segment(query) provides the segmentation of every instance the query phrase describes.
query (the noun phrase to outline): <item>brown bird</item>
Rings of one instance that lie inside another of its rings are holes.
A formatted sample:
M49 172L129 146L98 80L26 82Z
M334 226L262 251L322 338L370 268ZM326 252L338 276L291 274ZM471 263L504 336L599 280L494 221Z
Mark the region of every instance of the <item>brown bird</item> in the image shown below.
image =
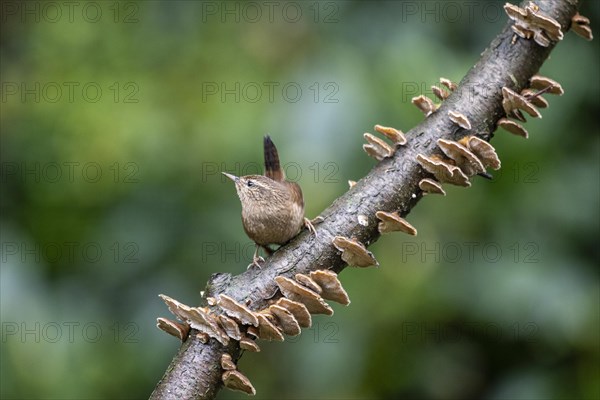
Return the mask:
M256 246L252 264L248 268L254 265L260 267L260 262L264 262L264 258L257 256L260 246L270 255L274 252L268 246L272 244L282 245L286 243L298 234L304 225L316 235L314 227L310 220L304 217L304 205L303 196L300 186L294 182L287 181L280 164L277 148L267 134L264 138L264 151L265 175L251 175L239 177L223 172L224 175L234 181L237 193L242 206L242 224L247 235L255 242Z

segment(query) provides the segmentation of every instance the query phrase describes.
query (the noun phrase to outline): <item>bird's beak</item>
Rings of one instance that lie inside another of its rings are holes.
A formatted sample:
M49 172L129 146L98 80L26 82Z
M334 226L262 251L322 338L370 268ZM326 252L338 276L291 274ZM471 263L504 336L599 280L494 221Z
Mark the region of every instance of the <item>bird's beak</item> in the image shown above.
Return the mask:
M228 178L235 182L237 182L239 179L240 178L236 176L225 172L222 172L223 176L224 175Z

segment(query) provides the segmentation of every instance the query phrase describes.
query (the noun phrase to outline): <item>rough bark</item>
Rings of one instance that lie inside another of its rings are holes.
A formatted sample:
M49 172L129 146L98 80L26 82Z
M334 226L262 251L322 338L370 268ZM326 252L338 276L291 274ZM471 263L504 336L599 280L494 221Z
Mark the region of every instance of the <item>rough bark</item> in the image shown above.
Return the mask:
M544 48L532 41L519 38L514 42L511 21L491 43L478 62L461 81L458 87L439 109L407 133L408 144L399 148L393 156L380 162L350 190L338 199L320 215L325 219L317 227L317 238L305 231L270 257L262 269L252 269L238 275L214 274L207 285L201 305L206 305L206 296L214 296L223 293L249 305L254 310L260 310L278 290L274 278L279 275L290 276L319 269L331 269L339 273L346 266L331 241L337 235L356 238L367 246L379 239L375 211L398 211L402 217L408 214L423 196L417 182L429 176L416 161L417 154L441 154L436 144L438 138L457 140L469 133L487 140L492 138L498 119L504 116L501 88L506 86L518 92L527 86L528 81L540 68L556 44ZM193 330L187 341L183 344L150 398L155 399L213 399L222 385L219 361L221 355L225 350L237 358L240 349L234 340L227 348L212 338L207 344L200 343ZM577 2L573 0L536 0L542 12L554 18L561 24L563 32L567 32L572 16L577 12ZM471 132L459 128L449 120L447 114L450 109L468 116L472 126ZM358 223L358 215L368 216L368 225L364 226Z

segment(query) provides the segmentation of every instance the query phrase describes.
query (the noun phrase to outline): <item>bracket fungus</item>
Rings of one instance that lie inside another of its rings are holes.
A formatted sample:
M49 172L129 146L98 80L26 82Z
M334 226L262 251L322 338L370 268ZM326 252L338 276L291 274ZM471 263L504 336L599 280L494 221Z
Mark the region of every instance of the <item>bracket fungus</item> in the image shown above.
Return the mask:
M277 276L275 280L284 296L291 300L299 302L304 304L310 313L315 314L333 315L333 309L325 302L321 296L291 279L281 276Z
M226 295L222 294L218 297L217 303L226 314L231 317L243 324L249 325L258 326L258 321L256 315L248 308L244 305L239 303L232 298Z
M502 128L509 132L518 136L524 137L526 140L528 137L528 132L523 126L518 123L507 118L502 118L498 121L497 125Z
M229 337L236 340L240 340L241 334L238 323L231 318L224 315L218 315L218 322L221 327Z
M422 154L417 154L417 160L422 167L428 172L434 175L437 181L445 183L448 183L464 187L470 187L471 184L468 178L459 167L450 164L442 160L435 156L429 157L425 156Z
M384 158L391 157L394 153L394 148L384 141L369 133L364 133L364 137L369 143L363 145L363 149L369 155L379 161L383 160Z
M457 84L450 80L446 78L442 77L439 78L440 83L451 91L453 91L458 87Z
M536 89L529 88L525 88L527 89L522 90L520 94L524 97L536 107L539 108L547 108L549 105L548 101L545 99L539 94L541 92L534 90Z
M190 326L186 323L181 323L164 318L160 317L157 320L157 327L162 330L179 339L183 342L187 337L190 330Z
M402 131L391 127L387 127L380 125L375 125L374 130L380 133L392 141L396 145L402 146L406 144L407 140Z
M225 371L222 375L222 380L225 386L231 390L240 391L250 395L255 395L256 391L247 377L237 370L233 370L229 371Z
M397 212L390 213L382 211L376 211L376 217L381 220L378 225L378 229L381 234L389 233L399 231L406 233L413 236L417 236L417 230L403 218L401 218Z
M554 19L547 15L544 15L536 4L530 1L524 8L508 3L505 4L504 8L507 15L514 23L511 27L514 32L519 36L526 39L533 38L536 43L544 47L548 47L551 41L557 42L563 39L563 35L560 24Z
M419 183L419 188L425 192L425 194L440 194L444 196L446 195L446 193L439 182L429 178L423 178Z
M196 335L196 336L200 342L204 344L208 343L210 336L202 332L198 332Z
M218 325L217 320L207 309L197 307L190 309L189 319L188 322L192 328L209 335L209 336L218 340L221 344L226 345L229 343L229 337L225 331Z
M158 296L167 304L169 309L176 317L190 325L190 327L208 335L213 338L214 338L224 345L229 344L229 338L225 332L220 328L214 316L210 315L207 310L200 308L196 308L190 307L173 299L168 296L162 294Z
M341 259L351 266L361 267L378 266L379 264L370 251L368 251L364 245L356 240L349 239L341 236L336 236L333 240L333 244L338 250L342 252Z
M235 370L238 368L237 367L230 354L227 353L223 353L221 357L221 368L227 371L231 370Z
M299 273L295 275L295 280L299 283L303 285L312 290L318 294L321 294L322 290L320 286L309 276L304 274Z
M438 139L437 143L441 150L451 159L455 162L455 165L459 167L467 176L471 176L485 172L484 166L477 156L474 154L466 147L457 142L444 139Z
M315 282L317 282L322 289L322 298L329 300L334 301L343 305L349 305L350 301L349 296L342 286L335 272L328 270L318 270L314 271L311 271L310 275Z
M259 322L258 329L258 337L263 340L267 340L270 341L274 340L279 341L283 341L284 337L277 327L272 323L268 316L263 313L257 313L257 317Z
M515 117L517 119L524 122L526 121L522 114L521 114L519 110L523 110L533 117L542 118L541 114L539 112L535 106L528 100L526 98L506 87L502 88L503 99L502 104L505 112L507 116Z
M269 307L269 312L276 317L280 327L285 334L291 336L298 336L301 332L300 326L294 315L284 307L274 304Z
M460 113L453 111L449 111L448 114L450 120L464 129L469 130L471 129L471 126L470 122L466 116Z
M284 297L281 298L274 304L285 308L294 315L295 319L299 322L300 327L307 328L311 327L312 323L312 319L310 314L308 310L304 304L300 302L294 301ZM323 296L324 299L328 297Z
M247 350L253 352L260 352L260 348L256 343L255 341L246 336L244 336L240 339L239 343L241 349Z
M437 110L437 107L431 99L423 95L419 95L421 96L413 97L411 101L418 109L424 113L425 117L427 117Z
M382 153L381 153L380 149L370 144L363 144L362 148L369 156L374 158L378 161L382 161L386 156Z
M164 301L168 308L171 313L182 321L186 321L188 318L190 307L168 296L163 294L159 294L159 297Z
M578 35L589 41L593 39L592 31L590 26L590 21L587 17L583 16L577 13L571 18L571 29Z
M254 340L259 338L259 331L257 327L253 326L248 326L246 330L246 334L252 338Z
M472 151L478 158L481 162L485 168L491 168L497 170L501 168L501 163L499 158L494 148L491 144L484 140L478 137L474 136L468 136L460 140L460 142L465 144L468 149Z
M539 90L543 90L550 94L558 95L560 96L564 94L564 91L561 85L556 81L544 76L539 75L535 75L531 77L529 82L530 88Z
M438 99L442 101L446 99L450 96L450 93L444 89L435 85L433 85L432 84L431 89L433 93Z

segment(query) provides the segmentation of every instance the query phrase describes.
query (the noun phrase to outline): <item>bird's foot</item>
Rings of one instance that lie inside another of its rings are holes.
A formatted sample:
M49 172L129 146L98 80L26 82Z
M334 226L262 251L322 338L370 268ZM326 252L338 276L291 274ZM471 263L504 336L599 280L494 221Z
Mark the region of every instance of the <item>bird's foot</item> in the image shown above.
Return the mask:
M317 234L317 233L313 223L317 224L323 221L323 219L322 217L318 217L312 220L312 221L305 217L304 220L304 225L309 231L315 235L316 238Z
M265 261L263 257L255 255L251 264L248 265L247 270L252 269L250 268L256 267L259 269L261 269L261 263L264 263Z

